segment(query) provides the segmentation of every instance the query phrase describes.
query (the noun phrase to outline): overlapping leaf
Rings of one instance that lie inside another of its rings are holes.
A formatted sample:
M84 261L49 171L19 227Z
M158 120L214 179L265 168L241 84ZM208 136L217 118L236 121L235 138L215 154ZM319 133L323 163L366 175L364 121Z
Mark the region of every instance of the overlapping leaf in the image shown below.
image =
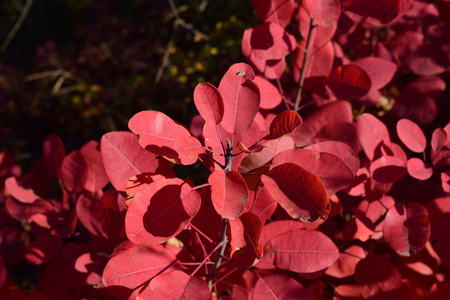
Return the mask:
M285 275L279 274L272 274L259 278L255 285L252 296L252 299L256 300L263 299L271 300L292 299L303 299L312 300L316 299L310 292L294 279Z
M366 72L358 66L352 65L344 65L336 68L331 72L326 81L326 85L331 89L336 96L341 99L358 99L362 97L368 93L372 86L370 78Z
M45 140L43 144L43 156L46 167L49 173L55 178L61 179L61 166L63 161L65 157L65 149L62 140L58 136L54 134L50 134Z
M258 17L262 22L273 22L278 24L283 27L285 27L290 23L294 10L294 2L291 0L252 0L252 3Z
M212 125L218 125L222 120L224 112L224 106L222 97L220 93L216 87L209 83L200 83L195 87L193 98L194 98L194 102L200 114L206 122Z
M423 132L419 126L415 123L407 119L402 119L397 122L396 130L397 128L397 133L401 141L412 151L419 153L423 152L425 150L427 143L426 138Z

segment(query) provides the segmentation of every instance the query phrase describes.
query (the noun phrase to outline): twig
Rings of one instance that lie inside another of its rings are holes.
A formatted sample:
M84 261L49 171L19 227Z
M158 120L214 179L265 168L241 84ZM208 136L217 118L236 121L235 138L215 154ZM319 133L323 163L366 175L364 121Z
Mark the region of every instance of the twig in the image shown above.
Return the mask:
M305 52L303 60L299 83L299 89L297 93L296 100L294 104L294 111L298 111L301 99L302 89L303 91L303 86L306 74L307 64L310 57L309 54L311 44L312 36L313 29L317 26L314 25L315 16L311 15L311 19L310 24L308 36L306 44Z
M226 232L227 232L228 219L226 218L222 218L221 239L220 237L221 243L220 241L221 246L219 251L218 251L216 255L215 262L212 266L208 275L208 279L207 283L210 290L211 292L212 290L215 276L218 268L220 267L222 260L223 255L228 241L227 240Z
M31 6L33 2L33 0L27 0L21 13L21 14L16 22L14 26L8 34L6 38L0 48L0 53L3 53L7 48L19 29L20 29L28 14Z

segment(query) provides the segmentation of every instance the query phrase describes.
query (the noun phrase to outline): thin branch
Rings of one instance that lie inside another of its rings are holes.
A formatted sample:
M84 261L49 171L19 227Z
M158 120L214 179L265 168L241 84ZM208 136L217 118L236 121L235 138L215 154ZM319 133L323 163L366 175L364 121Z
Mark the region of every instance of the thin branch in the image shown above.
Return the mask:
M311 44L312 36L313 29L317 26L314 23L315 19L313 15L311 15L311 19L310 24L308 36L303 60L299 83L299 89L297 93L296 100L294 104L294 111L298 111L301 99L302 89L303 91L303 86L306 74L307 64L310 57L309 54Z
M227 244L227 238L226 234L228 223L228 219L226 218L222 218L221 239L220 237L221 242L219 243L221 246L220 250L217 252L215 260L215 264L211 267L208 277L207 283L210 290L211 292L212 290L216 273L221 264L223 255Z
M19 29L20 29L28 14L31 6L33 2L33 0L27 0L21 13L21 14L13 27L7 36L0 48L0 53L3 53L7 48Z

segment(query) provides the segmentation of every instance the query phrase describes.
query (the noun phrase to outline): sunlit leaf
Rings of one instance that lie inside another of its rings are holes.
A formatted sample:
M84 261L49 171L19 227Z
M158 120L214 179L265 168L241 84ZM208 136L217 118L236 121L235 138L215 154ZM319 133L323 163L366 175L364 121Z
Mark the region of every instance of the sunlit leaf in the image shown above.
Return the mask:
M211 84L206 82L204 83L200 83L195 87L193 98L198 111L205 121L212 125L216 125L220 123L222 119L224 112L224 105L222 97L218 89Z

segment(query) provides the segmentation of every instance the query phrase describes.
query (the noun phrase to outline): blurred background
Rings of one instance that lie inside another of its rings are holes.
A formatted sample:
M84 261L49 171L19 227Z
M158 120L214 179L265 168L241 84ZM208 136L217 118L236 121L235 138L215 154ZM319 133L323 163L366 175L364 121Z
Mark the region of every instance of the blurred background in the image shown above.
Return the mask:
M188 126L191 118L196 112L192 99L193 90L199 82L207 81L217 86L222 76L231 64L244 60L241 51L241 40L244 30L259 23L250 0L132 0L1 0L0 8L0 151L7 149L25 168L41 156L42 142L50 132L60 136L65 144L67 152L79 148L90 139L99 140L104 133L115 130L127 130L128 119L141 110L150 109L162 111L174 119Z

